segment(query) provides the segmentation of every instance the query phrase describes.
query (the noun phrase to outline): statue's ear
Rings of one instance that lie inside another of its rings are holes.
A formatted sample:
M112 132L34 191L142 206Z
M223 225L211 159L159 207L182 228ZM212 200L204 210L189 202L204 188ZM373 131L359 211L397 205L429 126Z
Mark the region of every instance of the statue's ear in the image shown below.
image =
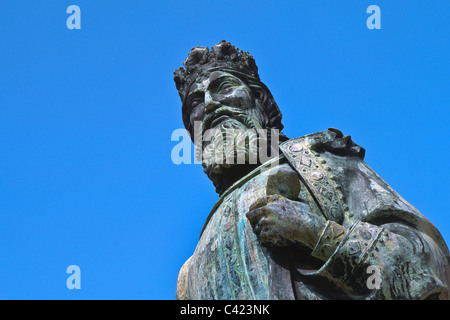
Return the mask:
M267 113L267 105L269 97L269 96L266 90L259 86L254 86L252 89L252 93L255 100L256 105L263 111L265 124L266 126L269 124L269 120L270 116Z
M255 86L253 87L252 88L252 93L255 99L258 100L261 106L264 106L267 101L268 97L266 90L259 86Z

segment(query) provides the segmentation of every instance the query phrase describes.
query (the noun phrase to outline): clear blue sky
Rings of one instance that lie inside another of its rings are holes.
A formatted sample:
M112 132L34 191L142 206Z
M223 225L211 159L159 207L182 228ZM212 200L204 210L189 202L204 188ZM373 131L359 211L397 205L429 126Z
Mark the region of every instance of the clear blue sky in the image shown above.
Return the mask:
M173 71L181 65L192 47L213 45L224 39L251 53L258 64L261 78L271 90L284 115L285 135L294 137L336 127L366 149L366 162L397 191L435 224L450 244L449 189L449 22L450 2L446 0L421 1L365 0L351 1L207 1L201 0L179 1L43 1L2 0L0 8L0 299L173 299L178 270L194 250L204 221L217 198L213 187L198 165L173 165L170 152L177 143L170 140L173 130L182 128L180 101L173 82ZM81 30L68 30L66 9L71 3L81 7ZM366 8L373 3L381 8L381 30L368 30ZM81 290L68 290L66 268L73 263L81 268Z

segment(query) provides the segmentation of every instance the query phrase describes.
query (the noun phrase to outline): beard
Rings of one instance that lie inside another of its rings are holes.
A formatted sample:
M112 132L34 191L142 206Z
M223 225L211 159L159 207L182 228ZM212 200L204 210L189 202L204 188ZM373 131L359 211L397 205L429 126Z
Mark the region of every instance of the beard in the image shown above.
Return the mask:
M205 130L204 126L202 130L204 134L201 148L197 148L197 158L201 160L205 172L214 185L217 193L221 194L235 182L263 163L264 157L260 157L263 153L267 156L272 157L278 155L278 145L275 154L271 143L271 135L270 130L263 129L258 119L245 113L239 113L232 116L226 115L220 115L213 120L209 119L209 123L213 125L213 129Z

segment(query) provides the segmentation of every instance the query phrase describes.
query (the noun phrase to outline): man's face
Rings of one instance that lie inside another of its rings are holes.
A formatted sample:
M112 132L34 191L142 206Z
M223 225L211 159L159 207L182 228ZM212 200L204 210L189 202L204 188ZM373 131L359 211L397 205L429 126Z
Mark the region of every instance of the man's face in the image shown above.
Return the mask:
M261 111L257 106L251 90L242 80L230 73L222 71L215 71L206 79L199 83L194 83L189 90L186 102L188 106L188 111L190 114L190 122L193 129L196 121L202 122L202 133L209 129L226 127L240 129L258 129L262 128L264 121L264 116Z
M207 77L191 86L186 98L184 107L189 117L192 138L196 147L196 158L201 162L205 172L213 182L219 194L240 178L259 165L278 155L278 145L274 148L270 141L278 141L278 135L271 132L266 132L269 121L264 108L260 103L260 99L264 100L264 88L257 86L252 90L247 83L232 73L224 71L214 71Z

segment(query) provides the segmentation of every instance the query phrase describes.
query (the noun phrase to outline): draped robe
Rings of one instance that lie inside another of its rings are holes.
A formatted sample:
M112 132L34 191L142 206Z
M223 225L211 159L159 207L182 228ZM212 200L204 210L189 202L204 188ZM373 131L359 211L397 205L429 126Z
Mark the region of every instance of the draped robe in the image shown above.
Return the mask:
M194 253L181 268L177 283L176 299L215 299L284 299L449 299L450 259L448 248L436 227L396 192L363 161L364 150L335 131L329 130L286 141L280 145L281 156L266 163L236 182L221 195L207 219ZM344 226L348 230L331 256L325 261L313 256L310 249L300 245L281 247L262 247L246 216L251 204L260 198L271 194L279 194L300 203L313 213ZM369 285L376 275L378 286Z

